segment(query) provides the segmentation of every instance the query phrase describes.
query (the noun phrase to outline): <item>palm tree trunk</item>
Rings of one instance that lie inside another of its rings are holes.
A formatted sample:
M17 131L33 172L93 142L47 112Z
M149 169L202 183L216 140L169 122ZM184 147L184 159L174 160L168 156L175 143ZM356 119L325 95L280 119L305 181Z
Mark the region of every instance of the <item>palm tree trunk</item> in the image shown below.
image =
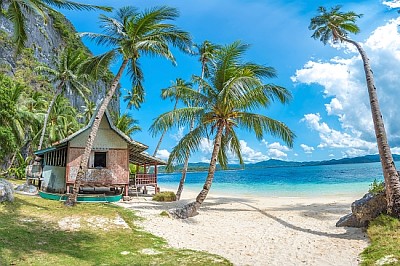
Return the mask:
M182 174L178 187L176 194L176 200L180 200L181 195L183 190L183 186L186 178L188 168L189 158L189 153L186 153L186 155L183 169L182 170ZM201 78L203 81L205 70L205 63L202 64L202 69ZM190 132L193 130L194 126L194 120L192 120L190 126ZM201 89L201 86L199 84L198 91L198 93Z
M52 109L57 98L61 93L62 91L62 87L64 83L64 81L61 81L61 82L57 88L56 90L56 94L54 95L52 100L45 115L44 122L40 139L39 144L37 149L40 150L41 150L44 139L45 134L47 126L49 116Z
M208 173L207 177L203 186L203 188L196 198L196 201L188 204L180 208L168 211L170 215L176 218L185 219L197 215L200 207L206 198L210 190L213 180L216 168L217 159L219 152L221 144L223 129L223 125L218 124L217 128L217 133L215 138L213 151L211 157Z
M124 59L111 85L110 89L107 93L99 108L95 118L88 138L86 144L84 152L82 156L78 172L75 178L75 181L73 189L73 193L71 193L67 199L64 204L67 206L74 206L76 203L78 193L83 179L87 171L89 158L98 130L101 121L108 105L114 95L117 88L123 72L126 67L129 60L128 59Z
M354 45L357 49L362 57L368 90L371 109L375 132L382 168L385 182L387 206L387 213L400 219L400 184L398 172L396 170L394 162L388 142L380 109L372 72L367 55L359 43L349 39L343 39L346 41Z

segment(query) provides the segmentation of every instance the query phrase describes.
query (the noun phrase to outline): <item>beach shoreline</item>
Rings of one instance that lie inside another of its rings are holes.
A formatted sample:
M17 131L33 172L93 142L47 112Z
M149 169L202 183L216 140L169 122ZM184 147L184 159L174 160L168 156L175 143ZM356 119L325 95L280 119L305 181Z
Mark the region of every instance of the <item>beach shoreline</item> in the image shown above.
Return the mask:
M205 251L223 256L231 261L235 265L357 265L359 261L359 254L369 244L365 233L361 229L353 228L337 228L335 225L339 218L350 212L351 203L363 195L346 196L308 197L255 196L222 194L211 191L197 216L184 220L178 220L159 215L162 211L181 206L195 199L198 192L185 188L180 201L167 203L154 202L149 197L132 197L131 201L118 203L118 205L134 210L140 216L145 219L139 224L143 229L166 239L169 245L178 248L186 248Z

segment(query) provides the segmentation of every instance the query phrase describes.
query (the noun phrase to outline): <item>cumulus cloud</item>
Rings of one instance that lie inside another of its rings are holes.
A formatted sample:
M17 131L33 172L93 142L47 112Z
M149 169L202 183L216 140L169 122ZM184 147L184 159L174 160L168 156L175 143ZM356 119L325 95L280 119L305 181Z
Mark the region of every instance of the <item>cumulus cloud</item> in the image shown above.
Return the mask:
M240 143L242 154L243 159L245 163L254 163L266 160L270 159L269 158L268 156L259 151L257 151L248 146L247 142L243 140L240 140Z
M337 117L341 126L340 130L331 129L325 122L320 122L320 114L306 114L304 120L309 126L320 132L321 142L320 147L353 147L357 150L348 151L348 154L360 154L365 150L374 150L371 145L376 142L373 126L362 61L358 53L353 49L347 49L351 46L345 46L346 53L342 53L343 57L337 57L325 62L314 60L307 62L302 69L297 70L292 78L293 82L308 84L318 84L324 87L324 95L330 100L325 105L326 114ZM391 21L373 31L366 41L361 44L368 54L374 74L379 101L384 120L389 142L394 147L400 147L400 124L397 119L400 115L400 109L398 105L400 81L398 77L398 69L400 69L400 36L398 29L400 18ZM391 4L400 4L400 1L390 1Z
M288 156L286 152L290 150L287 146L283 145L279 144L281 143L276 142L269 144L266 140L262 140L262 141L267 148L267 155L272 158L275 159L286 159L287 157Z
M381 3L389 7L390 8L399 8L400 6L400 0L394 0L390 1L384 1Z
M162 149L163 150L158 150L156 156L157 157L164 160L168 160L170 153L168 150Z
M306 114L301 121L306 123L308 127L318 132L321 141L317 148L336 148L345 149L344 154L347 157L351 157L360 156L377 152L377 147L375 142L369 142L347 133L332 129L324 122L321 121L321 117L319 113L314 114Z
M305 144L300 144L300 146L303 150L305 153L309 154L313 153L311 152L314 151L314 147L309 146Z

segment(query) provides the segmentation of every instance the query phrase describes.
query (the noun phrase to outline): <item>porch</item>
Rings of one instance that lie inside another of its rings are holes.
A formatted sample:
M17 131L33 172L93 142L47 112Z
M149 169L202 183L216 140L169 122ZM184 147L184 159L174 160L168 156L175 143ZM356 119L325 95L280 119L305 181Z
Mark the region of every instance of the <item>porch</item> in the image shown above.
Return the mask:
M159 191L157 174L158 176L158 165L163 165L167 164L164 161L157 158L149 155L145 153L139 153L141 154L130 152L129 162L136 166L136 173L130 173L129 184L129 191L132 191L136 193L142 192L144 194L148 194L148 187L154 188L154 195Z

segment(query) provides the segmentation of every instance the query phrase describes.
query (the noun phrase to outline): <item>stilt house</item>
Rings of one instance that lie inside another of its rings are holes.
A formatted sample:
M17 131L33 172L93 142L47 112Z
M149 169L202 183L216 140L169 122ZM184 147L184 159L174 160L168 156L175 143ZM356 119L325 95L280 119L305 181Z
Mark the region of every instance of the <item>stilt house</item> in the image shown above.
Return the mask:
M124 189L126 195L128 195L129 186L141 187L144 186L153 186L157 193L157 166L167 164L162 160L149 155L144 151L149 147L133 140L114 126L108 111L106 111L101 122L90 156L88 170L82 184L83 188L88 188L105 187L113 189ZM58 142L51 147L34 152L41 158L41 190L49 192L62 193L71 192L79 166L92 125L95 119L94 115L89 124L77 132ZM129 171L129 163L136 165L137 172L132 174ZM147 168L154 165L154 172L148 173ZM37 174L32 173L28 178L37 178Z

